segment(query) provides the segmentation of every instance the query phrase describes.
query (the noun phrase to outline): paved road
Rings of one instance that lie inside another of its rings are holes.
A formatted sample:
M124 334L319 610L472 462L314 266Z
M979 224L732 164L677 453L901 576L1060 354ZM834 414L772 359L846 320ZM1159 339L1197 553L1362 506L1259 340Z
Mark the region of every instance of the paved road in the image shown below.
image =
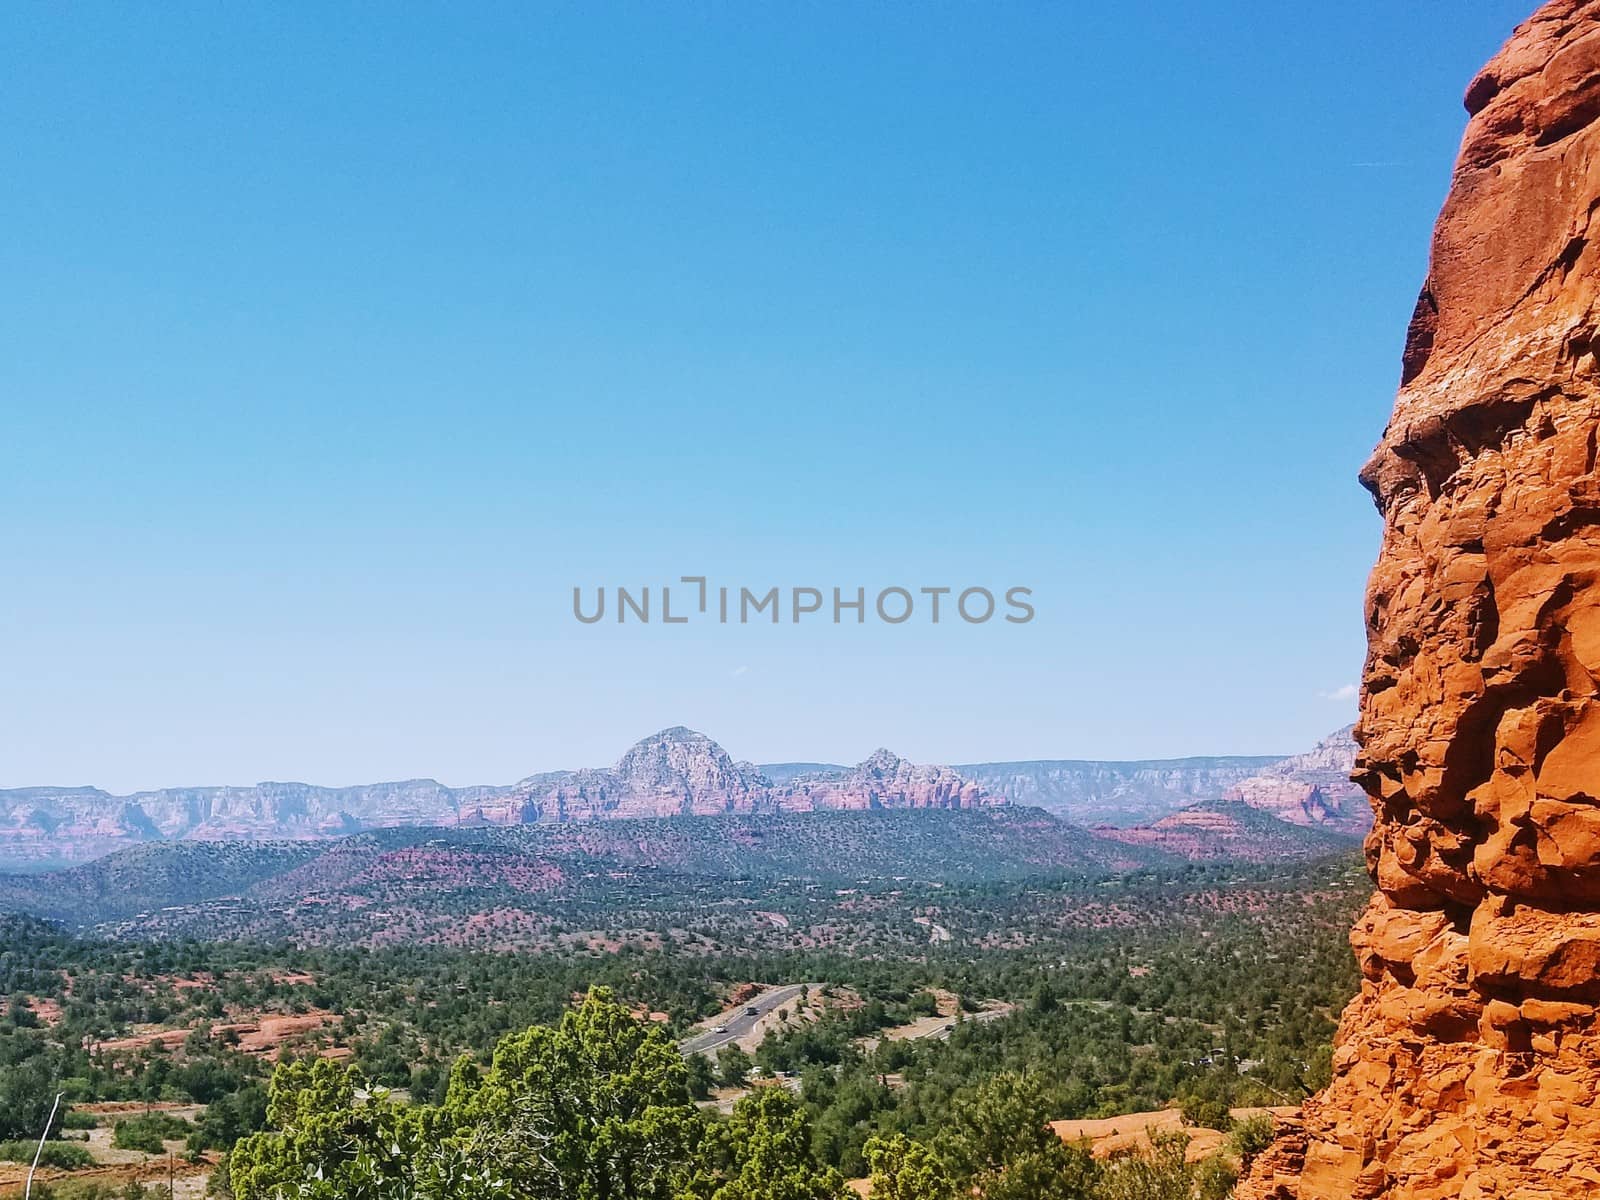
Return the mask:
M710 1021L711 1028L680 1043L679 1048L682 1054L711 1052L748 1034L762 1017L801 998L807 989L807 984L786 986L769 990L750 1000L733 1007ZM748 1007L757 1011L753 1014L747 1012Z
M966 1014L965 1019L969 1022L985 1023L1000 1019L1010 1015L1012 1010L1008 1009L990 1009ZM946 1019L941 1028L917 1035L912 1039L930 1037L942 1041L948 1041L959 1019L952 1017Z
M1008 1008L982 1010L964 1014L964 1017L950 1016L935 1018L925 1018L909 1026L885 1032L868 1040L874 1045L884 1038L899 1041L931 1040L948 1041L955 1028L963 1019L968 1022L986 1023L1008 1016L1013 1010Z

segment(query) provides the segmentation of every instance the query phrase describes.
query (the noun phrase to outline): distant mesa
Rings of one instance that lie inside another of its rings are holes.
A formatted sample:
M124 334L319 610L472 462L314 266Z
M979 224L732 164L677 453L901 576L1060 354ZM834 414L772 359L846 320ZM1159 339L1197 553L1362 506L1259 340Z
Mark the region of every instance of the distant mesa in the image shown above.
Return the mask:
M697 731L675 726L638 742L611 768L533 777L514 786L508 809L509 823L625 818L722 815L760 812L918 808L970 808L1001 804L1006 801L946 767L914 765L883 749L854 768L795 773L777 784L752 762L735 762L718 743Z
M954 771L1015 803L1041 807L1064 819L1088 826L1145 827L1189 806L1223 800L1245 804L1294 825L1324 827L1351 834L1364 834L1372 822L1371 807L1360 788L1350 781L1357 750L1351 725L1330 734L1307 753L1289 756L1210 756L1136 761L1048 760L957 765Z
M1183 808L1149 824L1127 828L1101 826L1092 830L1096 836L1191 861L1232 860L1263 862L1297 859L1336 853L1355 844L1354 835L1348 830L1326 825L1286 821L1266 811L1237 801L1208 801Z
M735 762L720 745L702 733L679 726L667 729L635 743L613 767L533 777L517 784L511 793L508 823L749 813L773 806L773 786L753 764Z
M315 839L344 836L367 829L415 826L488 827L603 820L827 810L988 807L1006 803L1004 798L946 767L915 765L883 749L853 769L806 763L807 770L786 772L777 783L752 762L737 762L707 735L680 726L663 730L636 743L612 767L538 774L511 785L450 788L430 778L343 788L273 782L247 787L178 788L116 796L95 788L46 787L0 790L0 864L45 866L84 861L140 842L181 839L220 840Z
M1098 824L1093 831L1101 837L1195 861L1231 858L1256 862L1334 852L1365 834L1372 824L1372 809L1363 792L1350 778L1358 749L1349 725L1323 738L1312 750L1273 762L1227 786L1220 797L1187 805L1154 819L1121 828Z
M1363 836L1373 823L1372 807L1362 789L1351 780L1357 752L1353 724L1330 734L1308 752L1285 759L1229 788L1223 795L1225 800L1241 802L1293 825L1325 827Z
M923 808L977 808L1007 803L1005 798L949 767L912 764L886 749L881 749L849 771L800 774L775 790L780 807L793 811L811 811L819 809Z
M133 844L182 839L223 841L336 838L372 829L421 826L484 828L606 820L801 812L909 809L985 809L1008 804L1035 806L1076 824L1141 829L1196 803L1231 800L1297 825L1364 833L1369 807L1347 778L1355 749L1346 729L1299 756L1198 758L1129 763L1048 760L953 767L913 763L884 748L855 766L802 762L762 765L734 760L716 740L679 725L643 738L610 767L546 772L510 784L451 788L429 778L336 788L289 782L267 782L248 787L174 788L117 796L93 787L46 787L0 790L0 867L40 868L85 861Z

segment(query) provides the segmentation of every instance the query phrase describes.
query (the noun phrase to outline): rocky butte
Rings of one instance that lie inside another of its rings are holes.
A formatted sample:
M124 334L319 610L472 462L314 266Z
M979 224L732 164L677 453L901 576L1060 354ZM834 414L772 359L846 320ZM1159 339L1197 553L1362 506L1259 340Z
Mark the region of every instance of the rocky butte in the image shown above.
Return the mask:
M1349 780L1356 753L1352 727L1345 727L1322 740L1309 752L1289 757L1230 787L1223 795L1226 800L1242 802L1294 825L1331 827L1360 837L1372 826L1372 812L1363 792Z
M1363 681L1356 776L1378 812L1366 853L1378 890L1351 936L1365 980L1340 1021L1331 1085L1304 1108L1304 1127L1262 1156L1238 1196L1323 1200L1543 1200L1600 1196L1600 491L1600 229L1600 0L1552 0L1518 30L1466 90L1469 122L1404 350L1401 387L1385 436L1361 475L1383 514L1383 543L1365 599L1369 647Z
M812 811L822 809L973 808L1004 804L1005 797L947 767L912 764L883 749L855 768L816 766L814 770L787 772L775 782L753 763L735 761L711 737L675 726L640 740L613 767L537 774L510 785L449 788L429 778L331 789L302 783L262 783L251 786L174 788L116 797L93 787L0 789L0 866L85 860L133 844L179 838L221 840L330 838L381 827L517 825L589 820Z

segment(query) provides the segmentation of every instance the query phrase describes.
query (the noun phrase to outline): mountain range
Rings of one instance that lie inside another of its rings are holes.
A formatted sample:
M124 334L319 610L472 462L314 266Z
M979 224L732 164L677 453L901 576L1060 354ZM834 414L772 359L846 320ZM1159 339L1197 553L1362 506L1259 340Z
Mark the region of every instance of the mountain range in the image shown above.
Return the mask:
M1295 824L1361 834L1370 818L1366 800L1348 779L1355 748L1348 729L1336 732L1307 754L1288 757L1226 757L1124 762L1057 760L941 766L914 764L884 749L853 767L822 763L755 764L735 760L709 736L676 726L639 741L612 767L535 774L512 784L453 788L429 779L333 788L287 781L241 786L170 788L118 796L93 787L41 787L0 790L0 865L27 868L81 862L130 845L178 839L218 841L333 838L373 829L410 826L481 827L557 824L595 820L876 809L974 809L1009 804L1033 805L1079 825L1144 826L1197 802L1232 800Z

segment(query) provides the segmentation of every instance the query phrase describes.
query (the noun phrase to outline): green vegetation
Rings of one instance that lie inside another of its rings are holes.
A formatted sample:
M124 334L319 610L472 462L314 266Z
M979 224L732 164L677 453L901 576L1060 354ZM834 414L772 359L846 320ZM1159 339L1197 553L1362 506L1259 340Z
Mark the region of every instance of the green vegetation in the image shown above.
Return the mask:
M597 989L553 1027L536 1027L502 1040L485 1074L463 1059L454 1070L443 1105L402 1105L368 1090L359 1072L324 1060L288 1064L275 1071L269 1090L268 1119L273 1129L240 1140L230 1156L229 1183L237 1200L262 1200L288 1193L314 1200L396 1195L478 1200L489 1197L563 1196L624 1200L839 1200L843 1179L814 1159L805 1109L789 1095L766 1089L740 1101L728 1121L711 1124L689 1100L685 1062L664 1032L637 1020L604 989Z
M45 1127L53 1107L63 1060L61 1049L27 1023L19 1025L14 1020L17 1009L13 1007L11 1016L0 1022L0 1140L38 1138L47 1132ZM48 1131L50 1137L61 1131L66 1113L59 1107Z
M69 1178L51 1182L38 1181L32 1189L33 1200L170 1200L170 1192L165 1184L142 1184L135 1180L129 1180L119 1185L106 1184L94 1179L75 1179Z
M113 1128L112 1146L121 1149L140 1151L151 1154L165 1153L165 1141L186 1139L191 1133L193 1128L188 1121L160 1112L153 1112L115 1121Z
M82 1106L105 1101L157 1106L151 1114L100 1116L118 1144L151 1153L177 1139L193 1154L234 1153L217 1182L289 1181L365 1194L464 1197L529 1194L531 1159L598 1195L671 1195L673 1200L817 1199L835 1179L879 1175L887 1200L934 1200L971 1194L1090 1198L1212 1197L1271 1134L1259 1121L1232 1126L1224 1153L1202 1164L1183 1164L1172 1139L1118 1164L1096 1164L1046 1131L1044 1123L1181 1106L1191 1127L1230 1129L1229 1108L1295 1102L1326 1079L1335 1017L1357 984L1345 933L1370 887L1354 857L1267 866L1227 862L1149 867L1125 873L1016 873L1026 838L1011 834L1003 873L964 869L946 877L734 878L696 873L757 861L747 854L687 845L684 873L654 868L568 873L552 892L510 894L447 846L346 849L353 862L275 849L272 872L297 862L293 884L315 903L180 907L83 935L23 916L0 919L0 1134L22 1143L39 1136L56 1091L66 1095L54 1132L93 1126ZM752 1054L731 1047L682 1060L674 1045L697 1022L741 1001L752 984L809 984ZM607 1162L623 1152L650 1171L606 1194ZM918 862L953 853L930 825L916 842ZM531 1144L540 1149L508 1175L494 1157ZM231 851L229 880L258 878L246 853ZM162 1113L159 1106L200 1106L189 1123ZM728 1118L695 1106L719 1096ZM329 1146L363 1146L333 1160ZM844 837L844 823L811 836Z
M76 1143L60 1141L45 1141L39 1159L40 1166L56 1168L73 1169L89 1165L92 1160L86 1148ZM0 1143L0 1161L31 1163L40 1147L38 1141L12 1140Z
M368 1089L359 1071L322 1060L282 1065L269 1084L268 1119L272 1128L241 1140L230 1155L227 1186L235 1200L270 1200L289 1195L317 1200L400 1195L445 1200L554 1196L612 1200L845 1200L844 1178L819 1159L808 1107L779 1085L756 1088L723 1120L689 1103L686 1065L662 1031L638 1020L604 990L595 990L553 1027L537 1027L502 1040L486 1073L464 1060L457 1064L442 1105L403 1105ZM1066 1144L1049 1129L1046 1092L1022 1076L1002 1072L957 1093L941 1129L924 1141L898 1133L872 1138L866 1149L877 1200L953 1200L976 1195L992 1200L1224 1200L1243 1160L1228 1152L1191 1164L1182 1133L1157 1136L1148 1152L1097 1162L1083 1146Z

